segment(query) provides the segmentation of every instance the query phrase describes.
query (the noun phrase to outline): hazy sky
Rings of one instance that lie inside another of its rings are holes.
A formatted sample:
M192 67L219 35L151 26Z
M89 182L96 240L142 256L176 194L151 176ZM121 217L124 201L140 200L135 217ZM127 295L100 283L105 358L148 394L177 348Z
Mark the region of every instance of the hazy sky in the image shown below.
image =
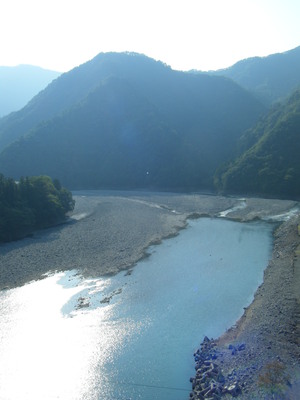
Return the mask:
M191 69L206 70L228 67L237 61L252 56L263 56L288 50L300 45L300 0L0 0L0 66L7 65L30 64L63 72L87 61L101 52L114 51L131 51L138 52L162 61L169 65L174 69L187 70Z

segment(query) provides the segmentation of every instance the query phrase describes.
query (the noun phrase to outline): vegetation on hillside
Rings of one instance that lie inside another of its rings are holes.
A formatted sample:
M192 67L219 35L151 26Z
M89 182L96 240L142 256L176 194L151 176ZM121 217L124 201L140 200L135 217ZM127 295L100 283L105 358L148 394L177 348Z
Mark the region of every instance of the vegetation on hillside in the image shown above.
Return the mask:
M21 178L19 182L15 182L12 178L7 178L0 174L0 241L5 242L19 239L27 235L36 229L44 228L63 221L67 212L73 210L74 206L74 201L71 194L67 189L63 188L58 180L53 181L47 176L42 176Z
M164 64L138 54L108 53L99 55L89 62L63 75L51 84L20 112L0 123L0 147L10 143L0 156L0 171L6 175L17 177L22 174L31 175L44 174L59 178L62 184L73 189L88 188L151 188L176 189L213 188L212 178L216 168L231 157L240 134L254 123L265 109L252 95L227 78L207 75L195 75L173 70Z
M249 130L243 139L243 146L252 145L234 161L220 169L215 178L215 182L219 190L229 193L238 193L299 198L300 196L300 165L299 161L300 147L300 89L292 94L286 103L280 106L274 107L265 118L261 119L257 125L251 130Z
M283 53L273 54L266 57L255 57L243 60L226 69L218 70L214 74L225 76L232 79L240 85L253 93L268 106L276 102L282 101L295 90L300 87L300 46L296 48Z
M54 81L20 111L0 119L0 172L16 179L21 175L46 175L58 178L64 186L74 189L120 188L124 189L141 188L168 190L214 190L215 186L219 191L277 197L300 197L299 184L300 172L298 164L299 146L299 89L283 104L274 104L266 116L266 108L250 91L262 97L267 104L288 94L290 89L300 84L300 47L288 52L267 57L244 60L229 69L210 74L187 73L174 70L162 63L137 53L101 53L92 60L64 74ZM223 73L232 79L217 75Z

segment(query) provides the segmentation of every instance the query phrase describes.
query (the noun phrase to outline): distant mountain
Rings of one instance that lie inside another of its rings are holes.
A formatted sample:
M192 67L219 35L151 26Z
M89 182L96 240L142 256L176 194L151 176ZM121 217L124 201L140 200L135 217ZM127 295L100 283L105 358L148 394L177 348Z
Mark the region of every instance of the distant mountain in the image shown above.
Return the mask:
M292 50L281 53L275 54L265 57L256 57L243 60L226 69L215 71L214 74L225 76L232 79L240 85L255 94L265 105L269 105L277 101L281 101L295 90L300 87L300 46Z
M0 118L14 111L18 111L28 103L35 95L46 87L53 79L57 78L60 74L59 72L43 69L35 66L25 65L18 65L20 66L12 67L0 66Z
M277 196L288 198L300 198L300 165L299 161L300 147L300 89L290 96L284 104L274 106L268 114L260 120L254 128L249 130L243 138L242 145L249 148L244 152L234 161L219 171L216 176L215 181L219 189L224 192L231 193Z
M227 78L207 75L197 75L176 71L162 63L135 53L102 53L90 61L59 77L40 93L20 111L0 120L0 171L8 176L17 177L21 175L46 174L60 179L62 183L70 188L131 187L190 188L211 187L213 175L218 165L232 157L237 140L243 131L253 125L265 110L264 106L249 93Z

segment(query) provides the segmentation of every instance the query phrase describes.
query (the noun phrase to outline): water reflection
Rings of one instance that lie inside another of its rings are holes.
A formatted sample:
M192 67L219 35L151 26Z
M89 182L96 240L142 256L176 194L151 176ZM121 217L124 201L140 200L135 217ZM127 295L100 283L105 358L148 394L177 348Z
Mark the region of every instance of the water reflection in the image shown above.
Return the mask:
M204 335L217 336L234 323L241 313L243 307L251 301L254 291L259 284L271 250L271 226L263 223L243 224L221 220L202 219L190 222L190 228L183 231L176 237L150 249L152 256L139 263L130 276L123 273L111 278L83 280L73 271L53 275L20 288L0 293L0 355L0 398L7 400L50 400L54 399L73 400L107 400L111 399L176 400L187 399L190 387L189 378L193 373L193 351Z
M0 398L7 400L62 399L66 400L87 399L99 399L95 394L102 383L97 371L107 364L130 330L130 325L125 331L125 325L121 330L117 323L112 324L110 317L113 306L104 307L84 313L74 310L71 299L75 298L83 291L88 290L73 273L58 274L20 288L1 293L0 313L2 321L0 343L1 362L0 367ZM73 314L77 318L66 318Z

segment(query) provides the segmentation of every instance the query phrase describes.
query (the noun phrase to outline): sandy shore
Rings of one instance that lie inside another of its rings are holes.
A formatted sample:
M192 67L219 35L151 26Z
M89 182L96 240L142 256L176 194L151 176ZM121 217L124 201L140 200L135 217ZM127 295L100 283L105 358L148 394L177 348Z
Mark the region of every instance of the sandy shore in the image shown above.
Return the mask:
M294 201L226 198L220 196L133 192L91 192L75 194L76 206L69 222L63 225L43 231L36 232L32 237L0 246L0 289L16 287L44 276L47 272L76 269L84 276L98 276L116 273L121 270L130 268L140 259L146 255L150 244L158 243L163 239L174 235L186 226L187 217L212 216L219 216L246 221L258 218L268 218L285 214L298 205ZM217 341L218 350L224 353L222 365L225 374L235 369L245 383L241 397L247 399L264 398L262 392L257 386L257 380L261 367L271 360L279 358L286 365L291 376L292 383L296 382L300 364L299 353L299 326L300 308L299 304L300 273L299 248L300 238L297 231L298 217L294 216L276 230L273 256L265 272L264 283L257 291L254 301L246 310L240 321ZM239 352L234 358L228 350L228 345L242 342L246 344L246 350Z

